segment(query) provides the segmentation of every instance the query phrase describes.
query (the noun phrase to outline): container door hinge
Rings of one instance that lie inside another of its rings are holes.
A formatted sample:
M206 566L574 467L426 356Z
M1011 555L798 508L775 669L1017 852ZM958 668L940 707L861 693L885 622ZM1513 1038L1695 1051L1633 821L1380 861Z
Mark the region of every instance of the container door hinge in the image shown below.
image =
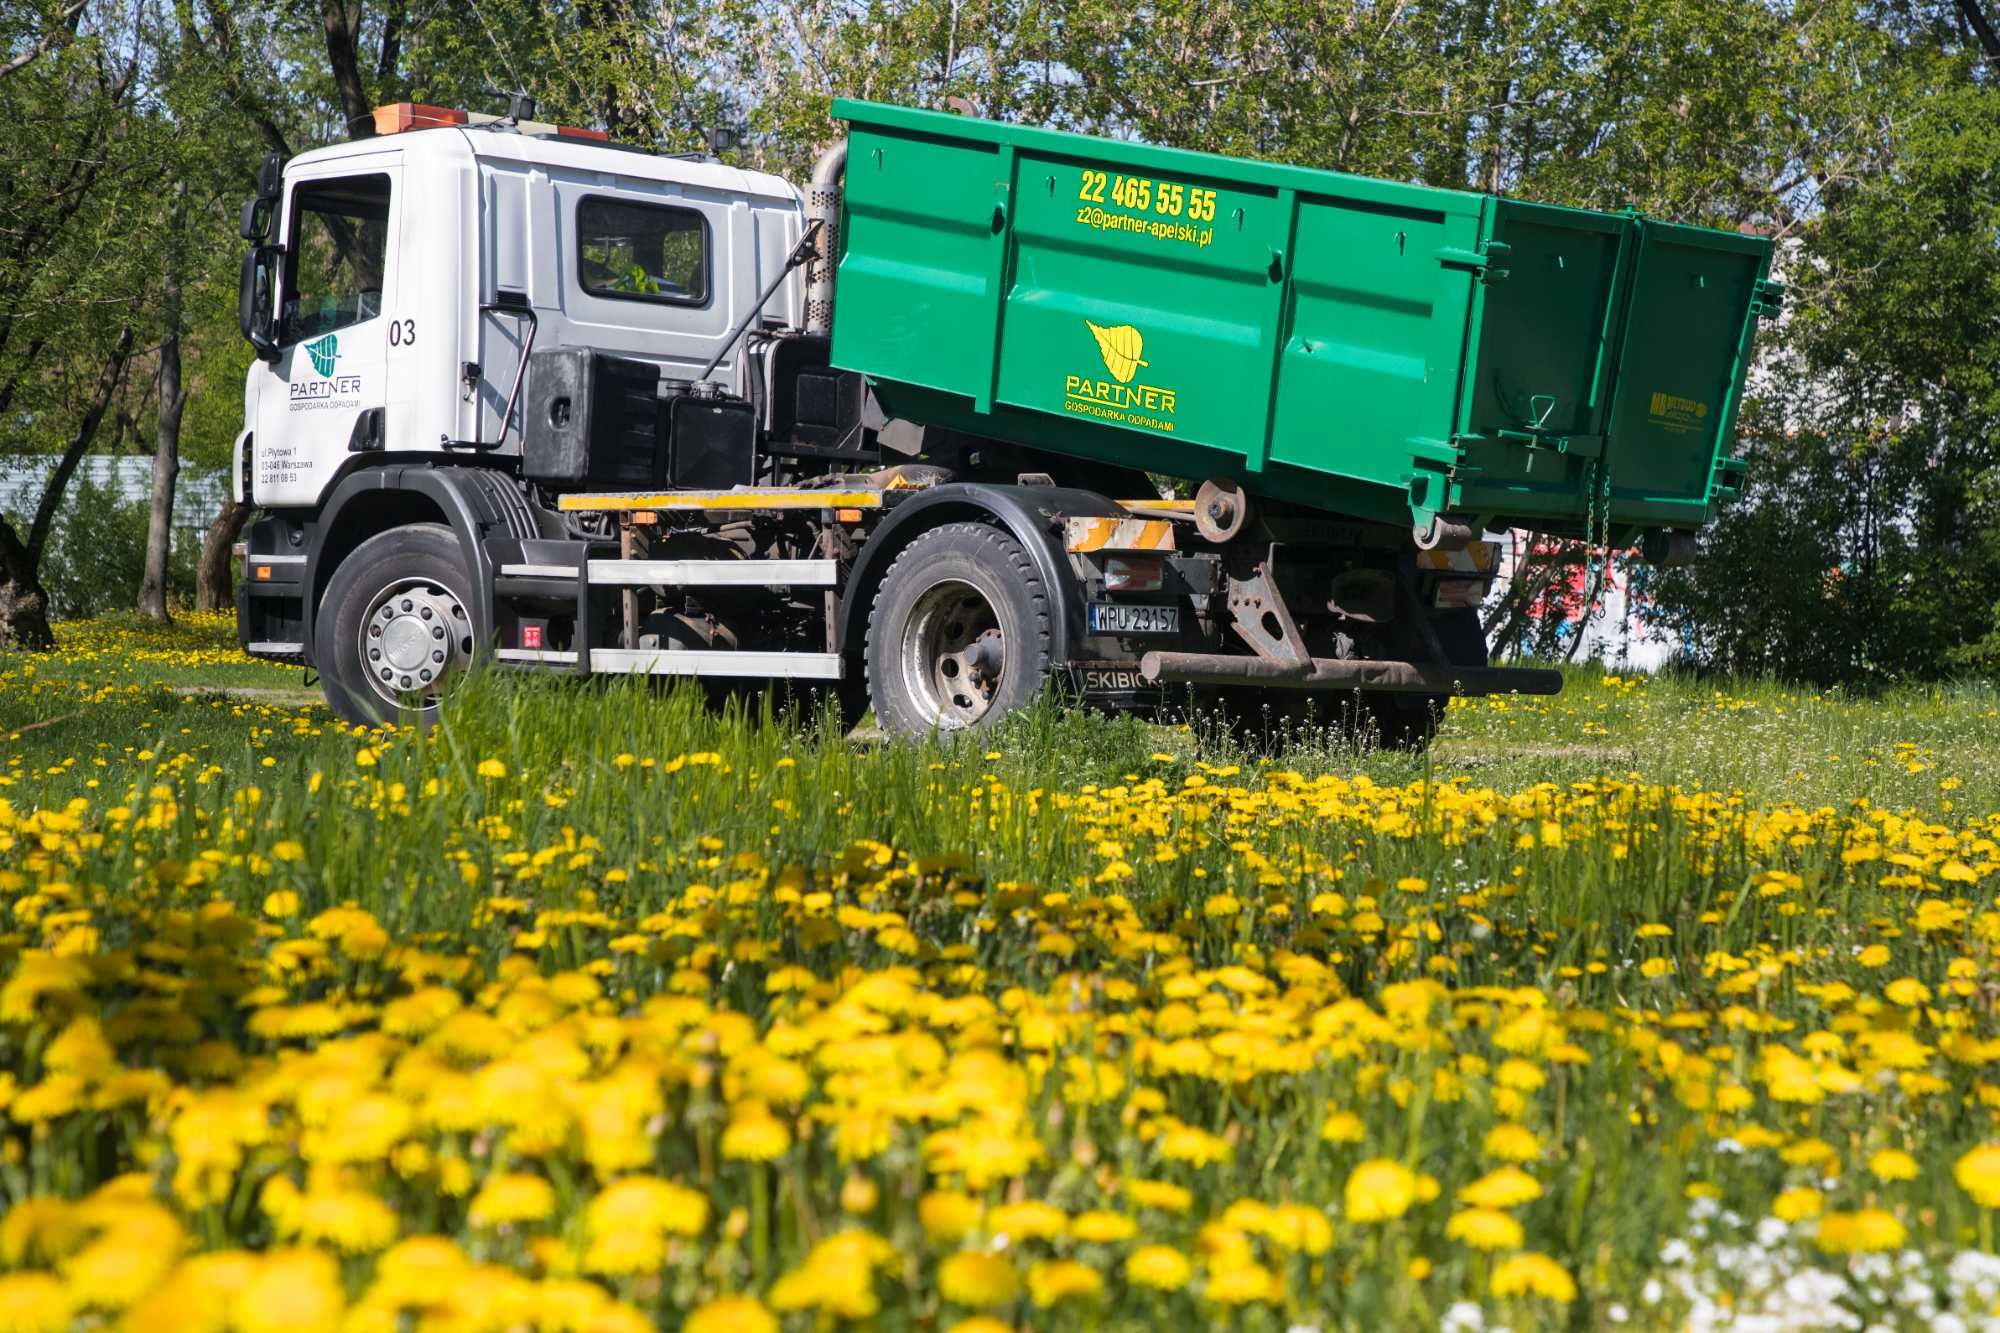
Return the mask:
M1475 274L1482 283L1489 284L1505 280L1509 275L1509 269L1495 266L1504 261L1511 252L1511 246L1502 242L1489 240L1480 243L1476 250L1450 246L1440 248L1436 253L1437 262L1446 267L1467 269Z

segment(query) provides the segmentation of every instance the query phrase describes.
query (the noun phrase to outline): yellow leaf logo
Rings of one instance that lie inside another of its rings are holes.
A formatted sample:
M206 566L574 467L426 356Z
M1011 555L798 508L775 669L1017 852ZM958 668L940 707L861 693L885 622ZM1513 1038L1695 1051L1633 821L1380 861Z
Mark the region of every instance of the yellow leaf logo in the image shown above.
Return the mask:
M1139 367L1149 365L1142 357L1143 339L1139 330L1130 325L1104 327L1085 320L1095 338L1106 368L1120 384L1129 383Z

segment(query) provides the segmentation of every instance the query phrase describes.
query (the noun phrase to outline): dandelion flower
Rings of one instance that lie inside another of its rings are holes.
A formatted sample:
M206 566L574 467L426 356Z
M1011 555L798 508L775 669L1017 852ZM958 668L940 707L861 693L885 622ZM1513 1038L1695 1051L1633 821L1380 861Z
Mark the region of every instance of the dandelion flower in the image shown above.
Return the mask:
M488 1178L473 1199L469 1211L469 1221L476 1227L494 1227L509 1224L542 1221L551 1216L555 1205L554 1191L548 1182L540 1177L521 1173L503 1173Z
M1907 1229L1893 1215L1882 1209L1863 1209L1852 1212L1825 1214L1819 1221L1816 1240L1820 1249L1830 1254L1864 1253L1890 1250L1902 1246L1907 1237Z
M1572 1302L1578 1293L1575 1282L1562 1266L1546 1255L1534 1251L1510 1257L1496 1266L1492 1274L1490 1286L1494 1295L1502 1298L1520 1295L1534 1295L1565 1304Z
M1447 1238L1461 1241L1476 1249L1487 1251L1518 1248L1524 1242L1524 1231L1520 1223L1507 1213L1493 1209L1476 1207L1455 1213L1446 1224Z
M1460 1190L1457 1198L1463 1203L1478 1207L1509 1209L1541 1197L1543 1190L1538 1181L1517 1167L1507 1165L1492 1172Z
M1078 1215L1070 1224L1070 1233L1078 1240L1093 1243L1114 1243L1130 1239L1137 1231L1137 1226L1133 1219L1122 1214L1104 1210L1093 1210Z
M978 1252L959 1252L949 1257L940 1265L938 1275L939 1290L953 1303L973 1309L988 1309L1005 1305L1018 1295L1020 1287L1018 1275L1005 1257L997 1254Z
M1959 1158L1954 1165L1953 1172L1956 1182L1976 1203L1985 1208L2000 1208L2000 1144L1987 1143L1974 1147Z
M1524 1126L1513 1123L1502 1123L1489 1131L1483 1140L1483 1151L1487 1156L1504 1161L1519 1163L1533 1161L1540 1155L1541 1145L1537 1136Z
M0 1275L0 1327L11 1333L62 1333L71 1327L72 1304L62 1282L47 1273L28 1271Z
M1818 1216L1823 1208L1824 1198L1821 1192L1814 1187L1791 1187L1779 1193L1771 1204L1772 1215L1786 1222L1796 1222Z
M1348 1176L1344 1189L1344 1211L1349 1220L1357 1222L1385 1221L1400 1218L1417 1200L1418 1182L1415 1174L1399 1163L1389 1159L1374 1159L1358 1165Z
M983 1214L983 1206L967 1195L951 1191L934 1191L924 1195L918 1202L918 1218L928 1238L937 1244L955 1244L978 1225Z
M1035 1263L1028 1272L1027 1283L1031 1299L1038 1308L1048 1309L1066 1300L1091 1300L1102 1294L1103 1278L1097 1271L1082 1263L1070 1260L1049 1260Z
M1135 1285L1162 1291L1176 1291L1185 1286L1191 1277L1192 1267L1186 1256L1171 1246L1155 1244L1136 1249L1126 1260L1124 1271L1127 1281Z
M1914 1180L1919 1176L1919 1166L1911 1154L1899 1149L1889 1148L1880 1150L1871 1155L1867 1162L1868 1169L1879 1181L1890 1182Z
M748 1297L728 1297L706 1303L693 1311L684 1325L684 1333L778 1333L779 1325L774 1315L758 1300Z
M733 1120L724 1131L721 1140L721 1152L729 1159L769 1162L783 1155L791 1146L791 1134L784 1124L768 1114L761 1112Z

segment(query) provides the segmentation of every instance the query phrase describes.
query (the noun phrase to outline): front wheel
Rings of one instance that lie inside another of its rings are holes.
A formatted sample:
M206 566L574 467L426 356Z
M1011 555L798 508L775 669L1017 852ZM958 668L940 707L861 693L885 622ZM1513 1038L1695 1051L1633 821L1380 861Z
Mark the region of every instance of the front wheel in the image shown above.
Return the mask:
M454 534L442 524L412 524L379 534L359 544L334 571L315 623L315 657L330 706L346 721L366 726L395 722L408 707L422 726L434 725L440 701L474 660L476 646L470 581Z
M1049 594L1025 549L1008 533L980 522L949 524L920 535L896 556L879 585L870 614L864 657L869 698L884 730L907 737L988 726L1029 702L1050 676L1054 636Z

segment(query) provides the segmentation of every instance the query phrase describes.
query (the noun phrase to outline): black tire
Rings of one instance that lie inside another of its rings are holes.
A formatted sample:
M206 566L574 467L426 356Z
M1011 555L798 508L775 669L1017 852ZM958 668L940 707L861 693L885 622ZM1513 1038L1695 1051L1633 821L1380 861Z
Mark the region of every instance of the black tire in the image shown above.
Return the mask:
M346 721L364 726L395 722L406 716L405 699L415 705L413 720L426 727L436 724L439 700L480 653L470 612L475 603L456 537L441 524L413 524L381 533L361 543L339 564L330 580L315 623L314 659L330 707Z
M1421 749L1434 739L1449 696L1399 693L1369 693L1364 696L1380 744L1386 748ZM1449 665L1461 667L1483 667L1489 664L1488 647L1477 609L1461 608L1433 615L1431 623Z
M1030 701L1050 677L1054 635L1050 595L1023 546L1005 531L978 522L948 524L920 535L897 555L878 586L870 612L864 654L868 696L881 726L891 734L910 737L989 726Z

